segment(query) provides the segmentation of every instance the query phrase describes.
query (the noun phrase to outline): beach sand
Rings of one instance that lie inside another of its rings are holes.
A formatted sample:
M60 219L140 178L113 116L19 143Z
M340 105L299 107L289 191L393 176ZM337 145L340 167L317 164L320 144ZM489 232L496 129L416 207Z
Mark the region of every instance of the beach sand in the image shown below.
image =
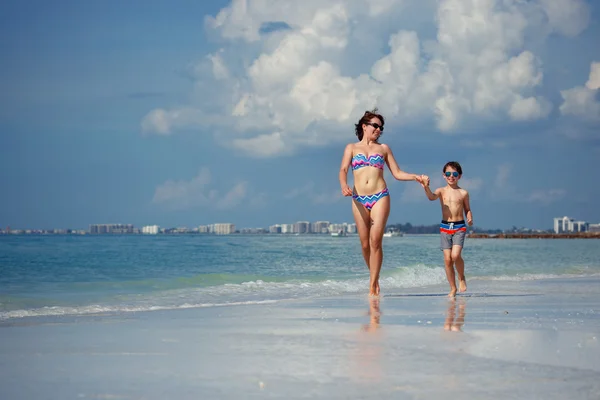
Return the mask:
M469 293L452 300L445 298L446 286L419 288L388 293L382 288L383 295L377 302L363 295L278 302L271 304L230 306L77 317L12 319L0 322L0 399L300 399L304 398L357 399L389 398L408 399L468 398L477 399L600 399L600 279L588 278L515 282L507 281L469 281Z

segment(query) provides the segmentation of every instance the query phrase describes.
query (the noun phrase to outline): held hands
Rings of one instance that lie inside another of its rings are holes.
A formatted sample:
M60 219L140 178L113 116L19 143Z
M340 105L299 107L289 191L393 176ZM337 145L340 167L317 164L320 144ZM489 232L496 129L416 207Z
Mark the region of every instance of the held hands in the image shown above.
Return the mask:
M426 175L422 175L418 176L418 174L415 180L420 183L423 188L428 187L430 182L430 178Z
M341 188L343 196L347 196L345 197L352 196L353 194L352 189L348 188L350 187L346 185Z

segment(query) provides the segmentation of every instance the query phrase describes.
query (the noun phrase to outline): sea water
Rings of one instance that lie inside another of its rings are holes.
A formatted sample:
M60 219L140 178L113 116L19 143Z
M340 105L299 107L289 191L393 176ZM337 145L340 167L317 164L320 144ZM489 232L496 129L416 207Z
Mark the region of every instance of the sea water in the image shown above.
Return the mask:
M365 294L368 289L368 272L361 254L358 236L332 237L325 235L110 235L62 236L0 235L0 321L26 317L80 315L110 312L122 313L168 309L224 306L238 304L266 304L283 300ZM600 241L593 239L467 239L463 253L470 289L479 282L492 280L517 281L575 277L600 277ZM381 293L400 293L417 287L430 292L446 285L439 235L407 235L402 237L384 238L384 259L381 277Z

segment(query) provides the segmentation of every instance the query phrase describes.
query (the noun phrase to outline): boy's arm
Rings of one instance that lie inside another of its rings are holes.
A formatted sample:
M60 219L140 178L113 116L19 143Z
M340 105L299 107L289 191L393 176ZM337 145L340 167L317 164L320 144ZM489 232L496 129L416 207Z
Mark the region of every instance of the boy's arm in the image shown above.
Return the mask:
M439 198L441 193L441 188L436 189L433 193L430 189L428 183L430 182L427 182L427 185L423 185L425 192L429 200L431 201L435 200Z
M468 225L471 226L473 225L473 219L472 212L470 206L469 195L467 191L465 191L465 195L463 201L464 212L465 212Z

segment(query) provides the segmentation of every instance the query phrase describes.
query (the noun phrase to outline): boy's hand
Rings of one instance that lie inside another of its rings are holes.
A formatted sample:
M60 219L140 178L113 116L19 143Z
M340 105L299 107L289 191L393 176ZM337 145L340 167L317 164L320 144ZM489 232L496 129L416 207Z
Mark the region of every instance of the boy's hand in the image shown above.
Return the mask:
M421 175L420 178L420 183L423 188L428 187L430 182L430 178L426 175Z
M467 218L467 222L469 226L472 226L473 225L473 221L472 217L468 216Z

